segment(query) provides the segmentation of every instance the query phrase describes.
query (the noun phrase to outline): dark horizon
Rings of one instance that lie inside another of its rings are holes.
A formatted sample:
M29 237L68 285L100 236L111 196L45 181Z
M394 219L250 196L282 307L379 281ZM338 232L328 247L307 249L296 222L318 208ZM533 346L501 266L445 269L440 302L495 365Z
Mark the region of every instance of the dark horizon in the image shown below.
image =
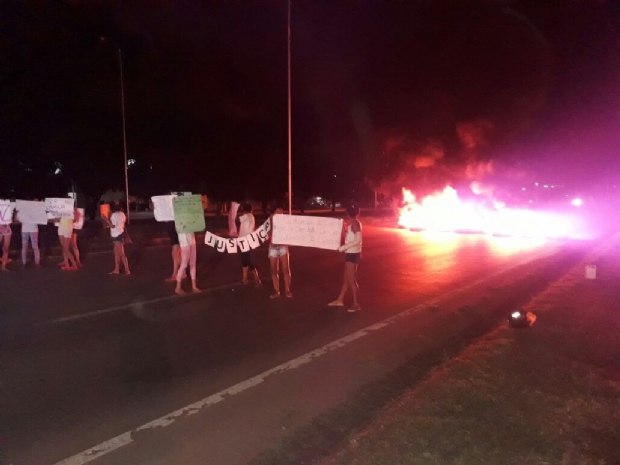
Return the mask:
M299 198L315 194L344 200L372 187L391 194L403 186L430 192L451 183L548 180L583 185L596 182L620 183L618 154L620 118L620 7L614 2L563 1L551 5L532 0L510 1L367 1L350 3L292 1L293 194ZM193 1L178 4L174 2L63 2L2 4L3 69L2 157L6 164L0 175L2 197L41 196L63 191L72 180L91 196L106 188L123 187L123 160L117 51L111 43L99 43L101 34L115 40L122 50L125 82L128 157L136 162L130 168L130 193L153 195L170 190L194 190L218 199L282 197L287 191L286 59L286 2L273 0L254 4Z

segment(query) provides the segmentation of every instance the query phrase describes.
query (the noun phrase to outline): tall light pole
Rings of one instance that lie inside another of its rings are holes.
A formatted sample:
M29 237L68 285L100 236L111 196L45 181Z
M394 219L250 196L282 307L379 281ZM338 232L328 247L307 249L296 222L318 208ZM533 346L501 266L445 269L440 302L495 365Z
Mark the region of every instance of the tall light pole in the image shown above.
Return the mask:
M292 123L291 125L292 118L291 95L291 0L287 0L287 74L288 96L287 100L288 102L288 197L289 215L292 214Z
M124 86L123 71L122 52L120 46L113 40L105 36L100 36L100 42L103 43L110 42L118 49L119 70L120 78L121 100L122 124L124 159L125 194L126 196L126 205L127 223L130 223L129 199L128 176L128 158L127 154L126 131L125 109Z

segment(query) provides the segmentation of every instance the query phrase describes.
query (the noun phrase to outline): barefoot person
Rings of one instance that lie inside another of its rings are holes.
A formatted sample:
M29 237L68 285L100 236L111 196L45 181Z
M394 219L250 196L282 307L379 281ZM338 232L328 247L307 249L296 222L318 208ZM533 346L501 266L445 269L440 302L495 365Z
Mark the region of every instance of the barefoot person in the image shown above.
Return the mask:
M186 274L186 269L189 264L190 270L190 275L193 292L201 292L196 283L196 248L195 233L179 233L178 235L181 257L181 262L177 271L175 292L178 294L185 294L185 292L182 288L181 283Z
M291 277L288 246L284 245L277 245L272 243L272 233L270 233L269 238L268 256L270 261L271 272L271 276L275 293L269 297L274 298L280 297L280 288L279 269L281 264L281 266L284 279L285 291L285 296L289 298L294 297L290 289ZM283 208L277 208L274 212L274 214L283 214ZM272 216L272 228L273 226L273 214Z
M72 218L61 218L58 222L58 234L60 243L62 247L63 261L60 265L60 269L64 271L73 271L78 269L77 262L70 249L73 232L73 224L74 222Z
M345 265L343 281L340 293L336 300L328 304L328 306L344 306L344 298L348 288L350 289L353 297L353 304L347 311L354 312L361 310L358 299L359 287L356 280L357 268L361 258L362 242L362 226L357 217L359 213L359 207L355 204L350 204L347 208L347 212L350 218L350 222L346 227L345 243L338 250L345 253Z
M113 244L114 258L114 270L108 274L116 275L120 274L120 264L123 264L125 271L124 275L130 275L130 270L128 264L128 260L125 254L124 247L124 241L126 217L121 208L118 204L113 203L110 208L112 212L109 219L104 216L104 220L108 223Z
M255 219L252 213L253 208L250 202L244 204L240 210L239 222L240 220L239 236L240 238L253 233L255 228ZM251 253L252 255L252 250L248 250L248 251L240 253L242 268L242 279L241 283L245 284L248 283L248 270L251 271L256 285L259 288L262 284L258 271L252 262Z

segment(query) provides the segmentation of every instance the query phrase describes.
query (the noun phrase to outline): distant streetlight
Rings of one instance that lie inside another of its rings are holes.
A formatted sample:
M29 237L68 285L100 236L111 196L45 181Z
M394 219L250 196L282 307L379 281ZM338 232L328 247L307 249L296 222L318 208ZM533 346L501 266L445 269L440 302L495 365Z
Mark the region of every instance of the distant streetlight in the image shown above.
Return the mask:
M118 49L119 70L120 76L122 123L124 158L125 193L126 195L126 205L127 223L130 223L129 200L128 175L128 162L126 138L125 104L124 93L123 65L122 60L122 52L120 47L114 40L104 36L99 36L100 43L111 43Z

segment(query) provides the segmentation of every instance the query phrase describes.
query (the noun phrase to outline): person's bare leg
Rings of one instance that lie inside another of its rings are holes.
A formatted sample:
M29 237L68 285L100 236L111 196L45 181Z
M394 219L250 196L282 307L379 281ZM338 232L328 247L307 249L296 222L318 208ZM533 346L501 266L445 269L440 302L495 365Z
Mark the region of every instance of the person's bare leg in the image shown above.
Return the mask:
M335 301L329 303L328 306L344 306L344 297L345 297L348 285L347 274L347 266L346 268L347 263L345 263L345 268L343 274L343 280L340 293L338 297Z
M189 262L190 270L190 274L192 285L192 292L198 293L203 291L199 288L198 289L196 278L197 269L196 265L197 257L197 252L196 245L192 244L190 247L190 258Z
M347 267L347 271L348 281L349 287L351 290L353 298L353 306L348 311L356 311L361 309L358 300L359 288L358 284L356 280L357 264L353 263L346 263Z
M109 274L119 274L120 272L120 253L119 249L120 243L116 241L113 241L114 263L114 270Z
M77 265L75 259L72 254L70 250L70 245L71 239L63 236L61 238L61 242L63 253L64 258L67 265L60 268L65 271L72 270L77 270Z
M274 289L274 293L269 297L276 298L280 296L279 277L278 269L279 265L278 260L280 259L276 258L270 257L270 262L271 276Z
M282 265L282 272L284 276L285 292L286 297L292 297L292 293L290 288L291 282L291 275L289 259L289 253L283 256L279 259Z
M190 252L189 247L180 247L180 252L181 256L179 269L178 269L176 277L176 281L177 283L175 289L175 293L181 295L186 293L182 288L181 284L183 279L185 276L185 271L189 263L190 257Z
M79 249L77 245L77 234L72 234L71 241L71 249L73 253L77 267L81 267L82 265L81 261L80 260L80 254Z
M4 271L9 271L6 267L8 262L8 258L10 243L11 235L4 235L6 236L2 236L3 245L2 260L1 270Z
M172 248L172 252L171 252L173 263L173 271L172 275L168 278L167 277L166 281L171 282L176 281L176 278L180 264L181 260L180 255L180 246L178 245L173 245Z
M258 286L262 286L262 282L259 275L258 270L255 268L252 272L254 279L255 284L258 288Z
M246 266L244 267L242 267L242 283L247 283L248 281L248 267Z
M129 275L131 274L128 263L128 260L124 251L124 245L121 243L119 243L120 257L122 261L125 271L124 275Z

